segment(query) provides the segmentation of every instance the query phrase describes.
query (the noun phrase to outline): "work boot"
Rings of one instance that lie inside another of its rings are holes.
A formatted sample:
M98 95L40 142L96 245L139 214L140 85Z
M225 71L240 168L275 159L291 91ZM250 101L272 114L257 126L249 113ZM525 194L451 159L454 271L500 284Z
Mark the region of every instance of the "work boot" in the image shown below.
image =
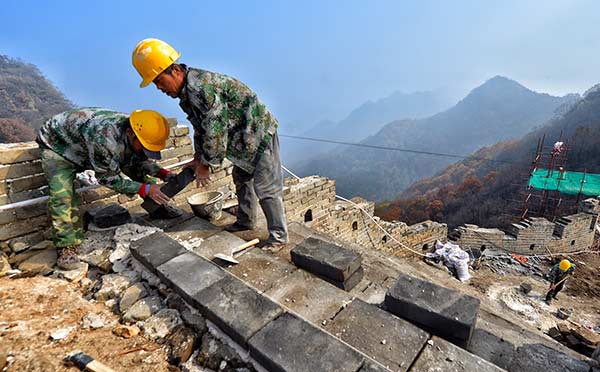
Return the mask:
M252 230L256 227L254 226L245 226L240 224L239 225L237 221L236 222L225 226L224 229L229 232L235 232Z
M259 247L264 251L272 253L276 253L280 251L286 244L279 242L264 241Z
M58 257L57 260L57 266L64 270L72 270L78 268L80 261L78 257L79 251L79 247L76 245L66 246L68 247L57 248Z
M183 211L180 209L176 207L169 205L162 205L162 206L151 213L149 215L151 219L171 219L176 218L182 215Z

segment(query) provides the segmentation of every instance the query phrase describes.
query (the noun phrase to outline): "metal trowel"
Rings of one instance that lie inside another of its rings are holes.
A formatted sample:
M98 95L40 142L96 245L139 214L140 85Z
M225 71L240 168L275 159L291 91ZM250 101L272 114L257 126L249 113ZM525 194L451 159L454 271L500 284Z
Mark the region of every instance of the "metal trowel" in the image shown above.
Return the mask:
M260 239L256 238L252 240L243 244L232 250L230 255L226 255L222 253L217 253L214 257L227 262L234 264L238 264L239 262L234 257L235 254L240 252L259 243L259 240Z

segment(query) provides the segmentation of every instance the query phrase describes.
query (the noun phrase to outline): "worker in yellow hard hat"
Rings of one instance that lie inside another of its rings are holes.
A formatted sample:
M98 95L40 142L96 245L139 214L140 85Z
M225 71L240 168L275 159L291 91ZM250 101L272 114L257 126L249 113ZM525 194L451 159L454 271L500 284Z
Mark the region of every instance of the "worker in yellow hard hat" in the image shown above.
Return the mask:
M76 174L85 170L93 170L99 183L121 193L131 196L137 194L144 198L148 197L160 204L166 204L170 199L161 192L160 188L150 176L165 179L174 176L169 172L147 158L160 159L160 151L164 149L169 135L169 127L165 118L157 112L149 110L136 110L129 115L99 108L83 108L64 112L51 118L40 128L36 140L39 145L43 169L48 181L49 191L48 209L52 222L53 241L58 251L58 266L64 269L71 269L77 267L79 260L77 256L79 246L83 239L83 232L78 211L78 202L74 184ZM123 177L124 172L130 179Z
M145 39L138 43L132 54L132 64L142 78L140 86L144 87L153 82L158 89L172 98L176 98L194 128L194 159L186 166L194 169L198 184L208 185L210 181L210 170L220 166L226 157L234 164L232 175L235 184L238 202L237 219L235 223L226 227L229 232L251 229L256 225L256 199L258 199L267 220L269 237L262 247L275 249L288 241L287 225L283 205L283 181L277 132L278 122L253 91L237 79L218 73L190 67L177 62L181 54L165 42L157 39Z
M548 292L547 292L545 300L547 304L550 304L552 299L556 299L557 294L562 290L568 277L573 273L575 269L575 265L568 260L563 258L559 263L555 264L549 272L546 277L551 283L551 285Z

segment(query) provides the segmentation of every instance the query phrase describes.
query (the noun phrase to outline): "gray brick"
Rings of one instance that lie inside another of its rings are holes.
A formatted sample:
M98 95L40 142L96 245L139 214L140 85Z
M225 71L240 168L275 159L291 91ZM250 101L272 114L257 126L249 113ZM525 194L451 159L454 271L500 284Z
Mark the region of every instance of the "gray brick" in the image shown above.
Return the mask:
M584 372L589 371L590 367L586 362L572 357L566 354L544 345L540 344L529 344L518 347L509 369L511 371L544 372L548 372L551 365L553 371L580 372Z
M357 299L356 299L337 315L332 322L327 325L326 329L336 336L390 369L396 371L407 371L429 337L428 333L408 322L393 315L386 311Z
M342 282L349 278L360 266L363 258L357 253L348 249L311 237L305 240L291 251L291 256L292 260L297 266L305 269L310 272L324 276L336 281Z
M194 303L201 312L223 330L234 340L244 346L252 336L270 322L280 315L283 311L281 307L232 276L228 276L194 295Z
M115 203L110 203L110 204L86 211L84 215L84 219L86 222L93 222L98 228L106 228L121 225L131 221L131 216L128 211L128 210Z
M436 335L440 336L463 347L468 347L476 322L480 303L478 299L453 290L448 289L427 281L405 275L400 275L396 283L386 294L385 305L387 310L400 317L408 320Z
M356 372L361 366L364 359L359 353L323 331L311 325L307 322L289 313L285 313L266 326L249 340L250 355L270 371L292 372L309 371L333 371L342 372L347 371Z
M215 265L192 252L186 252L157 267L157 275L189 303L193 302L194 295L225 277L226 273Z
M183 246L176 241L172 239L162 232L157 232L153 234L133 242L132 243L130 248L132 255L152 272L156 273L159 266L172 259L184 253L188 252Z
M360 283L364 276L364 268L360 267L348 278L342 282L336 281L323 276L319 276L324 280L336 286L337 287L346 291L351 291L354 287Z
M499 372L504 370L458 347L440 338L434 336L427 344L410 370L410 372L431 372L435 371L454 372L474 371L481 372Z

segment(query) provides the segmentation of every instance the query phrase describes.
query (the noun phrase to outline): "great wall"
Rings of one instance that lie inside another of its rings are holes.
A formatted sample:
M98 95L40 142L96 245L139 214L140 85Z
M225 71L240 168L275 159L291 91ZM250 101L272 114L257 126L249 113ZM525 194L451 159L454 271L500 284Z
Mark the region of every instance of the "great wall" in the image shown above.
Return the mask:
M474 298L476 291L449 277L447 273L406 257L412 255L406 248L420 252L430 251L436 241L451 240L466 249L496 248L525 255L553 252L574 252L589 248L594 242L599 209L598 200L587 199L577 214L563 217L553 223L544 219L532 218L513 225L509 232L466 224L450 232L444 223L426 221L409 226L405 223L384 221L374 216L374 203L360 198L337 200L335 181L318 176L286 178L284 182L284 201L290 229L290 245L274 255L254 248L244 255L240 265L220 268L208 261L217 252L224 252L256 236L228 233L221 228L234 217L225 212L222 220L210 222L193 217L188 209L180 219L160 221L148 221L139 197L129 198L98 186L80 186L81 213L109 203L119 203L140 218L142 236L152 234L138 241L119 242L116 235L132 235L126 228L109 236L101 232L93 233L117 242L113 249L127 247L126 251L95 278L81 281L87 296L105 304L125 320L134 319L148 338L171 341L164 335L157 337L153 322L171 323L165 334L174 333L175 324L197 330L198 317L206 317L212 336L207 336L206 326L202 327L202 347L214 344L214 337L233 347L243 360L236 371L265 370L279 371L290 370L398 371L461 370L497 371L546 370L550 365L573 371L589 372L588 359L508 317L498 316L498 308ZM0 249L13 261L27 260L32 247L49 237L49 221L46 215L45 181L35 143L0 145ZM340 289L293 265L289 260L290 250L311 236L340 245L361 255L364 278L354 288ZM428 313L442 313L444 321L430 327L391 315L395 306L402 312L403 291L413 291L412 285L403 289L400 278L407 274L420 280L418 286L431 295ZM162 152L161 165L177 170L192 156L189 128L172 122L170 145ZM211 186L198 189L194 182L173 199L177 205L184 206L187 197L200 191L219 190L225 194L225 207L236 206L231 164L213 172ZM148 293L135 295L130 305L154 301L156 308L143 319L131 318L131 307L123 308L122 301L137 287ZM465 336L458 341L440 337L449 326ZM215 351L196 350L194 361L212 355ZM224 357L212 369L228 363L234 362Z
M374 217L385 230L384 233L364 211L373 216L375 203L359 198L352 199L363 211L344 201L336 200L335 181L319 176L311 176L300 179L285 178L284 199L288 220L305 224L309 227L339 239L396 255L406 254L390 236L414 250L427 250L432 247L436 240L445 241L449 238L463 248L482 249L493 247L520 254L544 254L548 252L577 252L588 248L594 243L595 229L600 208L597 201L589 199L582 205L580 213L559 218L553 223L543 218L531 218L512 225L508 233L495 228L481 228L475 225L467 224L449 232L445 224L432 221L425 221L409 226L402 222L387 222ZM49 220L46 214L46 183L35 142L34 143L0 144L0 246L6 254L15 254L48 237ZM133 211L140 211L141 199L137 197L129 198L104 187L82 187L78 193L81 204L81 213L107 203L116 202ZM193 150L189 136L189 128L172 121L170 144L162 153L161 166L168 167L180 164L191 158ZM194 184L189 186L174 199L176 203L184 202L187 197L199 191L218 190L224 193L227 207L235 204L235 189L231 175L231 164L227 164L211 176L212 182L208 188L196 189Z

